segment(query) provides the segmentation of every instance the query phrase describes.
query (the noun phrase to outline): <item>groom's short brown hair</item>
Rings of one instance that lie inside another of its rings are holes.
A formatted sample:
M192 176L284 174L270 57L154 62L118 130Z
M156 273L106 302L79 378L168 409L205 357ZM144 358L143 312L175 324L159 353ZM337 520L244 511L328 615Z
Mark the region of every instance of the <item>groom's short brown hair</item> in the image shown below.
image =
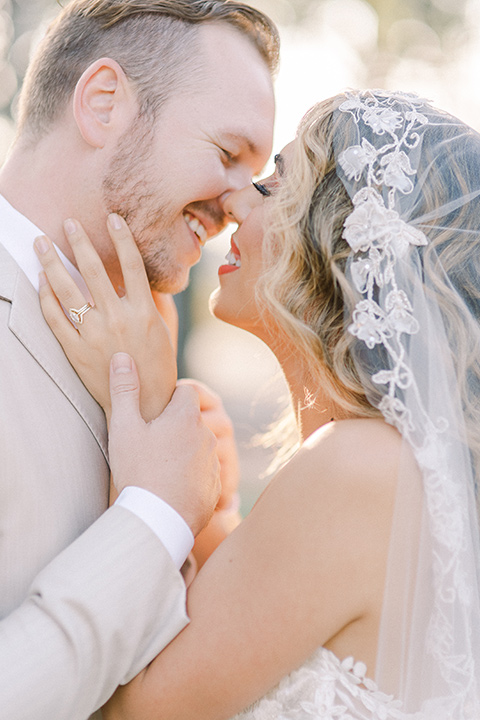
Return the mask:
M35 138L47 132L63 110L84 70L98 58L108 56L117 61L136 88L141 115L155 119L159 109L172 92L200 79L201 73L195 54L198 25L205 23L226 23L238 30L254 44L273 75L278 65L279 41L277 30L271 20L261 12L243 3L232 0L72 0L49 28L28 70L19 103L19 132L26 130Z

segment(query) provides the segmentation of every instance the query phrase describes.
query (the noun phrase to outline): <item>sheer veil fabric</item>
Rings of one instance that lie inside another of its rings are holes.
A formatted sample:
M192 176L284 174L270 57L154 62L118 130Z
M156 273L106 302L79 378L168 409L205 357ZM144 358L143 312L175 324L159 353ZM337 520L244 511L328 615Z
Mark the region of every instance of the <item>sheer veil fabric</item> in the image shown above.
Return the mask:
M403 436L404 451L401 459L379 644L376 680L380 688L400 699L406 712L419 720L480 720L480 557L478 495L480 455L480 135L455 118L432 107L428 101L407 93L349 92L339 98L334 114L336 170L354 206L342 234L351 249L346 271L352 297L346 298L347 328L352 337L355 363L370 401ZM412 468L413 457L421 473L422 483Z

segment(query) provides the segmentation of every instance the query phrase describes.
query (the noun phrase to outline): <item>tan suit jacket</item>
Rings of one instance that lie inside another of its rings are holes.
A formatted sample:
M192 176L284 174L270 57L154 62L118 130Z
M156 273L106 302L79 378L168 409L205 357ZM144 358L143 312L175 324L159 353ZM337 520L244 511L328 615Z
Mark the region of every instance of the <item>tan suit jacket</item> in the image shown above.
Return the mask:
M44 320L35 289L5 249L0 244L0 619L0 716L9 720L84 720L107 699L120 682L126 682L152 659L186 624L183 582L161 542L135 515L120 507L107 510L109 471L107 460L106 429L102 410L85 389Z

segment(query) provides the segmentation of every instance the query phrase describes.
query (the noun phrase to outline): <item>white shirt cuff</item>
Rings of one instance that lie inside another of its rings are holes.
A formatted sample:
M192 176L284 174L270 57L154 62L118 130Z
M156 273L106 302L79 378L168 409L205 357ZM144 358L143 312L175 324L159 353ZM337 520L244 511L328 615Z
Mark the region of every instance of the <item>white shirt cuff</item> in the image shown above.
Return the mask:
M158 496L145 489L135 486L127 486L120 494L114 504L123 507L136 515L150 528L163 544L169 553L177 569L181 568L184 563L194 544L194 536L186 522L173 508Z

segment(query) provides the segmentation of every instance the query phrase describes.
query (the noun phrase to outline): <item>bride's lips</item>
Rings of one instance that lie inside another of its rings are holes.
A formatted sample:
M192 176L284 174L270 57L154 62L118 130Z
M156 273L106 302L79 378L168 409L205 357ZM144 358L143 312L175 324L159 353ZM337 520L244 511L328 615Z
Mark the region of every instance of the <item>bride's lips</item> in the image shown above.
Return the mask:
M238 267L231 265L221 265L218 269L218 274L219 276L225 274L231 273L239 269Z
M221 265L218 269L218 275L228 274L237 270L241 268L241 259L240 252L234 241L232 236L231 241L231 248L229 252L226 257L228 264Z

